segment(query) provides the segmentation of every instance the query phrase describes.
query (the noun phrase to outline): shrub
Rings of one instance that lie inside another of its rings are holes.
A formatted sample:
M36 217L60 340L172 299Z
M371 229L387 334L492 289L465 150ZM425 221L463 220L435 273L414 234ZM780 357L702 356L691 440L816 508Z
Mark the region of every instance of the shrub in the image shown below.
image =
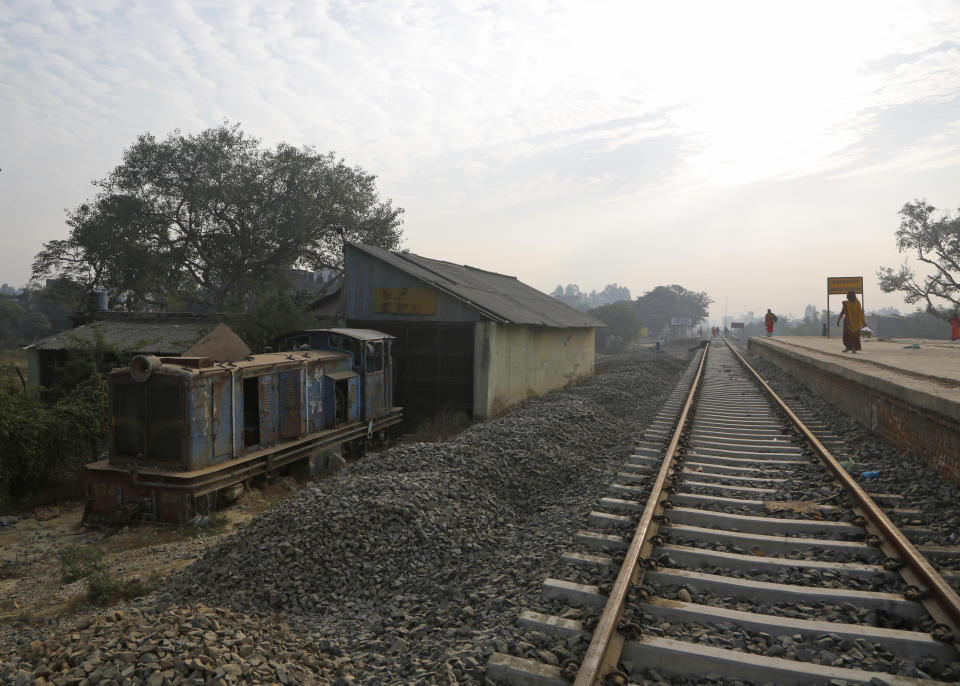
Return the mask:
M19 391L24 387L20 377L17 372L18 368L15 362L0 360L0 388Z
M57 430L52 424L49 411L33 392L21 392L17 390L0 388L0 480L9 494L15 496L32 490L31 486L38 485L49 472L56 457L49 448L51 433Z
M6 495L15 498L33 493L46 484L57 470L66 466L70 459L94 457L99 443L106 434L106 386L102 376L92 375L69 394L51 406L44 403L34 390L24 391L0 387L0 495L0 502Z
M151 590L147 584L137 578L125 580L119 579L110 571L101 567L87 577L88 592L87 597L93 604L104 605L118 598L127 600L148 594Z
M138 578L134 578L126 581L123 586L122 595L125 599L132 599L146 595L151 592L152 588L149 585Z
M107 569L100 567L87 577L88 599L95 604L105 604L111 600L120 593L122 586L121 582Z
M64 359L56 364L52 382L41 391L41 399L52 407L62 399L71 399L87 385L91 378L106 374L112 369L121 366L121 353L114 347L107 343L104 334L97 324L92 324L93 340L84 340L69 332L65 334L68 344Z
M62 583L69 583L88 576L102 569L101 562L103 555L100 550L92 546L81 546L69 547L60 554L60 574Z

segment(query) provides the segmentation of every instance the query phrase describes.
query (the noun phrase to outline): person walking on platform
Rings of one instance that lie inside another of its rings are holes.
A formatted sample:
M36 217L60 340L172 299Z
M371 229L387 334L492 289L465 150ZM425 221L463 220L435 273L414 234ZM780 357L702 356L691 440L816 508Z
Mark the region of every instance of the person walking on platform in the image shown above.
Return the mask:
M951 330L951 341L957 341L960 337L960 312L956 308L951 319L950 318Z
M843 352L849 352L854 353L862 350L860 336L860 331L865 325L863 308L857 299L855 291L848 291L847 300L843 302L842 310L837 320L838 327L843 319L843 330L842 335L844 346Z
M772 337L774 326L778 319L776 315L768 308L767 312L765 316L766 337Z

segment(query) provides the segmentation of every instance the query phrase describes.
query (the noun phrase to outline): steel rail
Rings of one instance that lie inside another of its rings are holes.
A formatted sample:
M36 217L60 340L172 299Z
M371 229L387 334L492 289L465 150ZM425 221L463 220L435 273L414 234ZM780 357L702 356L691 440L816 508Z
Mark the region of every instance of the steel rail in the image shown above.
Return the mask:
M819 458L863 510L885 538L901 556L908 567L936 598L954 625L952 629L955 636L960 636L960 597L920 552L913 545L886 515L799 418L748 363L738 351L724 339L725 343L734 355L755 378L803 435Z
M654 516L660 507L660 498L672 470L675 453L701 380L710 345L709 341L704 350L695 376L658 474L626 555L594 633L573 686L598 686L605 675L601 673L609 658L608 654L613 643L623 643L616 639L616 632L630 588L636 582L642 581L642 577L636 576L641 550L655 531Z

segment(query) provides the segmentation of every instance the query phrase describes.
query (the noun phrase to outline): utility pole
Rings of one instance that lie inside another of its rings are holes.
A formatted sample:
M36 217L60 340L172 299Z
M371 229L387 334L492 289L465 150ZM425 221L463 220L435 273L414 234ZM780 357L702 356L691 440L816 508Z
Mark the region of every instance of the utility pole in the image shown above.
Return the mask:
M337 230L341 239L342 260L341 269L341 282L339 296L337 318L337 325L346 327L346 266L346 240L344 227L342 223L338 225Z

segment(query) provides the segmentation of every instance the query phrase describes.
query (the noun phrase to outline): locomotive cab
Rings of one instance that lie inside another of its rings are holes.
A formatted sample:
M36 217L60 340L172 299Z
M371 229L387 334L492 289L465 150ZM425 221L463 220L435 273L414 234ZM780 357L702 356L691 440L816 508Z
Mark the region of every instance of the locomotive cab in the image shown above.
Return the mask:
M394 337L382 332L366 329L335 328L299 331L282 336L277 343L277 350L284 352L312 350L323 350L346 353L351 356L353 372L359 377L360 401L360 417L367 422L393 407L393 374L392 345ZM349 390L344 383L345 379L338 379L335 394L337 398L344 396L349 400Z

